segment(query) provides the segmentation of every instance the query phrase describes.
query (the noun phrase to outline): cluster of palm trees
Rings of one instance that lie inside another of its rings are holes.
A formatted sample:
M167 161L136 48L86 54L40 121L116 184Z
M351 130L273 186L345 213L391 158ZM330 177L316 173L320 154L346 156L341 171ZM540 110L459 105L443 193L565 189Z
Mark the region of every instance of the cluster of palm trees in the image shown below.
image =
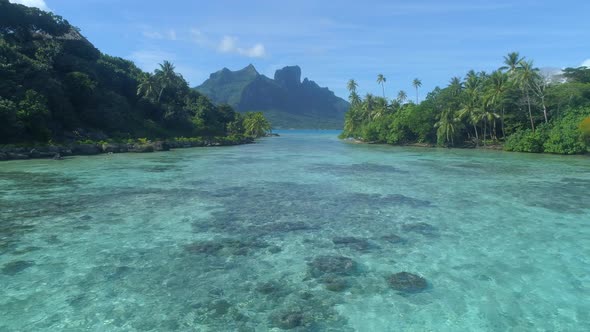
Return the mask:
M422 86L422 82L419 78L415 78L412 83L413 87L416 89L416 104L420 103L419 102L419 93L418 89ZM382 94L383 98L386 98L385 93L384 85L387 81L386 77L382 74L378 74L377 79L377 83L381 85L382 89ZM406 91L400 90L397 95L397 102L404 103L407 98ZM352 78L348 83L347 87L350 92L356 91L357 84Z
M503 58L504 65L492 73L469 71L464 79L457 77L451 79L449 85L443 89L435 89L438 100L425 106L419 103L419 89L422 85L421 80L417 78L411 83L416 90L416 104L425 107L436 108L433 126L436 131L438 144L453 145L460 133L467 139L474 140L477 146L482 139L485 146L487 139L497 140L499 131L504 139L506 135L505 124L506 107L510 107L513 113L519 110L526 112L532 131L535 131L534 108L542 108L544 121L549 121L545 99L548 78L542 76L532 62L520 56L519 52L511 52ZM384 85L388 80L380 73L377 77L377 83L382 86L383 97L376 97L369 93L362 100L357 93L357 83L352 78L346 86L350 92L351 109L346 119L345 130L351 133L359 127L377 121L387 115L411 105L406 104L407 95L405 91L399 91L396 99L390 102L386 99Z
M154 73L145 73L138 84L137 95L147 98L149 100L160 103L163 94L166 90L181 89L188 89L188 84L181 75L175 72L175 67L170 61L163 61L155 71Z
M547 110L544 100L544 91L548 84L548 79L539 74L539 70L535 68L532 61L528 61L517 52L513 52L504 57L504 65L490 74L483 72L477 73L473 71L468 72L464 81L456 77L451 80L449 87L456 95L458 103L453 104L459 108L448 108L443 111L436 125L440 135L444 135L446 142L453 144L453 137L463 123L472 126L477 145L479 141L478 127L480 127L483 135L483 142L485 146L488 132L492 140L497 140L497 119L500 123L503 139L505 135L505 113L509 91L518 91L525 104L532 131L535 131L535 123L532 108L533 104L539 103L542 107L545 122L548 122Z
M376 96L368 92L362 100L357 92L358 84L354 79L350 79L347 84L347 88L349 92L349 100L351 104L351 108L348 115L349 120L345 121L345 127L352 129L363 123L374 121L394 112L405 104L408 98L407 92L400 90L396 98L390 101L386 98L384 85L387 81L386 77L382 74L378 74L377 78L377 82L382 88L382 97ZM418 103L418 90L422 85L421 79L415 78L412 85L416 88L416 103Z

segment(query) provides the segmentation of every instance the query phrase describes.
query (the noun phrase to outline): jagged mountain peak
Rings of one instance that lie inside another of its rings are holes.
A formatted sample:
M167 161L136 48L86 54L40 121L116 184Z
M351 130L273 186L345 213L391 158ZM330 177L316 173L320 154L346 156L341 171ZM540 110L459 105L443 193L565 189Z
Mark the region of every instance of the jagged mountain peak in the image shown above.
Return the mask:
M276 71L272 79L258 73L254 65L250 64L244 68L233 72L226 68L211 75L209 79L196 88L217 103L225 103L229 104L241 112L252 111L263 111L275 127L292 128L342 128L344 115L349 106L348 102L336 96L327 88L323 88L307 78L301 81L302 69L296 65L284 67Z

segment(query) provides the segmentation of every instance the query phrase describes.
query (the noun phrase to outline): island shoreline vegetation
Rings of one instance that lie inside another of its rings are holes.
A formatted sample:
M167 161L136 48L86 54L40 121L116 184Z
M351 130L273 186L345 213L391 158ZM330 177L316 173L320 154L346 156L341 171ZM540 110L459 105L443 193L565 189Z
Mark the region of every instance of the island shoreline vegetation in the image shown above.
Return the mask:
M73 154L85 154L95 150L109 152L125 151L146 152L153 150L194 146L211 146L249 143L270 131L271 126L261 112L238 113L228 105L215 105L204 95L190 88L187 82L169 61L163 61L153 73L145 73L131 61L103 54L81 35L80 30L58 15L4 0L0 0L0 159L17 159L50 157L48 150ZM97 148L80 148L93 146Z
M587 154L590 150L590 67L566 68L557 75L544 74L530 61L515 51L504 57L504 65L491 73L469 71L465 78L453 77L445 88L436 87L421 103L418 99L422 82L415 78L412 84L416 91L416 103L409 101L406 91L399 91L396 98L392 100L386 99L384 85L386 78L380 73L377 78L383 98L369 93L362 99L357 93L358 84L352 78L347 85L351 107L346 114L344 129L339 138L344 139L353 139L357 142L383 144L440 147L503 149L507 151L561 154Z

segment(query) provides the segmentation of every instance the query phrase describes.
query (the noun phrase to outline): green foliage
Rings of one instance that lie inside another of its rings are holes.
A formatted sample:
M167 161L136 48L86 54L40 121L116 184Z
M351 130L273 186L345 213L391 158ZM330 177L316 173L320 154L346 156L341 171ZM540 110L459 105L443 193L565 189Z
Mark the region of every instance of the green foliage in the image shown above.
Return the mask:
M245 134L250 136L257 137L261 137L265 136L268 131L270 131L271 127L270 123L266 120L262 112L246 112L243 121L243 127L245 130Z
M532 131L532 129L524 129L526 130L519 131L511 135L507 138L505 143L503 147L506 151L523 152L527 152L540 153L544 151L543 146L547 137L545 133L540 130Z
M492 73L469 71L463 79L456 77L451 79L449 85L443 88L438 87L428 94L423 102L403 104L407 95L401 91L396 100L388 101L370 94L361 99L356 92L358 85L353 79L348 82L351 106L345 117L345 126L340 138L352 137L363 141L393 144L425 143L443 146L475 146L504 143L504 149L510 151L574 154L585 153L590 145L590 120L584 120L590 113L590 71L586 68L565 69L566 82L543 77L532 61L520 56L519 52L513 52L504 57L504 66ZM419 89L421 81L409 82Z
M130 61L102 54L63 18L40 10L0 0L0 143L59 141L73 132L91 132L109 136L113 138L195 136L211 137L231 134L240 135L244 133L243 118L227 105L216 106L204 96L188 88L188 83L175 69L172 63L165 61L152 73L144 73Z
M547 141L544 144L544 152L560 154L579 154L587 152L589 146L584 138L581 126L583 119L590 115L590 108L586 109L580 109L569 112L563 117L555 121L549 132Z

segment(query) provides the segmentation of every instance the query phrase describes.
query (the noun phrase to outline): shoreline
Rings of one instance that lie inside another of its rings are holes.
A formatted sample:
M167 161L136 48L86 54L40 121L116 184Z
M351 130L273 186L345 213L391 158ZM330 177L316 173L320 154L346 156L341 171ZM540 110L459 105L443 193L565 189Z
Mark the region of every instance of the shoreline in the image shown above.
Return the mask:
M238 140L211 139L205 140L163 140L133 143L118 143L110 142L85 144L81 143L52 145L45 146L33 145L25 147L11 146L0 146L0 161L39 159L49 159L60 160L64 157L106 154L119 153L148 153L164 151L175 149L203 147L230 146L248 144L254 143L254 138L245 137Z
M435 149L448 149L471 150L489 150L506 152L513 153L535 154L542 155L569 156L590 156L590 153L576 154L560 154L556 153L536 152L526 152L512 151L504 150L502 144L497 144L482 146L484 145L476 146L466 146L442 147L431 144L423 143L394 144L382 143L370 142L366 142L358 139L350 138L345 139L341 139L346 143L353 144L380 145L398 147L415 147Z

